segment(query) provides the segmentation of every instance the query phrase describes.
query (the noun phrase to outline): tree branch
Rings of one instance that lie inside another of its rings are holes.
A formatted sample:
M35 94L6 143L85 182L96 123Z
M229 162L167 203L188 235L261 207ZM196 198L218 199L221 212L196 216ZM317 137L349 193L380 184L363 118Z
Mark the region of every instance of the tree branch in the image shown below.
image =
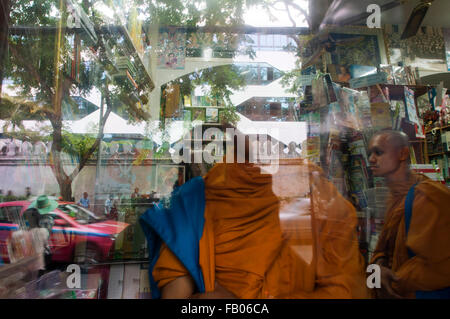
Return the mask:
M3 106L14 108L14 111L8 116L11 118L15 117L19 112L19 111L23 111L43 117L49 117L54 115L54 111L50 108L46 106L39 105L32 101L28 101L21 98L11 97L5 93L2 98Z
M297 4L295 3L291 0L278 0L270 4L267 5L278 11L280 11L280 9L275 8L275 4L279 3L283 3L284 5L291 22L292 22L294 27L296 27L296 26L295 19L294 21L290 12L289 6L297 10L304 16L306 21L307 21L309 27L311 26L311 22L307 13L307 11Z
M289 7L287 3L288 2L284 2L284 3L286 10L287 13L290 20L294 27L296 27L296 25L295 21L292 17L290 12Z
M45 81L44 82L35 68L31 67L30 63L27 63L23 58L16 48L14 44L10 43L9 48L14 56L17 58L22 65L43 87L51 96L52 101L54 97L54 93L52 87L48 85Z
M68 177L63 168L61 158L62 134L62 127L61 123L56 119L50 119L53 129L53 138L51 150L52 162L50 166L54 174L57 181L60 186L65 184L69 181Z
M301 45L301 42L298 36L294 35L288 35L288 37L292 39L296 44L298 49L300 49Z
M89 149L82 157L78 165L75 170L71 173L69 177L72 182L77 175L84 167L87 163L89 159L92 155L98 148L103 138L104 127L109 116L112 110L110 98L108 91L106 87L105 93L105 97L107 108L106 112L102 117L99 124L99 131L97 135L96 139L93 145Z
M301 7L297 4L292 1L293 0L289 1L285 0L284 1L289 3L289 5L301 12L305 18L305 19L307 22L309 27L311 26L311 22L309 18L308 13Z

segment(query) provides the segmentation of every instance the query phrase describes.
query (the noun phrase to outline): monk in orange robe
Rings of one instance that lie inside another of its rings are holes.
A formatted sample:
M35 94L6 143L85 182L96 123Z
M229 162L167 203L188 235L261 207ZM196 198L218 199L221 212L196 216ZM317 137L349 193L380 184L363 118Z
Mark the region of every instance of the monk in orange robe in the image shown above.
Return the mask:
M373 136L369 145L369 160L374 176L385 176L390 192L384 226L379 238L372 262L381 265L381 288L375 290L378 298L415 298L417 291L433 291L445 289L450 286L450 220L450 191L445 185L431 180L425 176L411 172L409 166L409 145L408 138L404 133L395 131L381 131ZM415 185L415 194L412 206L412 215L408 232L406 235L405 214L405 202L408 192ZM409 256L408 250L413 253L414 257Z
M277 173L266 173L260 165L248 163L227 163L217 164L203 177L205 197L204 224L202 234L198 244L199 250L198 264L201 270L205 290L200 293L191 273L180 259L164 242L161 246L158 258L150 272L163 298L243 298L247 299L266 298L370 298L366 285L364 260L359 251L356 230L357 219L354 207L338 193L336 189L325 177L320 168L301 159L286 159L280 161Z
M364 262L359 252L356 234L356 214L354 209L336 190L332 184L325 179L319 167L300 161L287 160L280 166L278 174L283 174L284 179L278 183L293 187L303 187L303 201L308 203L313 199L312 207L307 207L299 211L294 211L295 218L283 218L280 208L281 204L295 209L295 205L287 203L274 194L273 176L269 174L261 174L260 168L250 164L217 164L205 177L205 191L206 197L205 224L202 237L199 243L200 251L199 263L204 275L206 296L212 298L234 296L247 299L262 298L364 298L369 296L365 285ZM182 285L176 285L175 294L182 293L181 287L189 287L188 292L179 297L189 297L195 290L193 282L188 279L188 272L177 258L164 244L153 271L153 276L162 290L162 296L173 297L174 295L164 293L166 287L170 290L176 280L186 282ZM312 179L312 195L308 198L309 180ZM297 170L299 174L287 174Z

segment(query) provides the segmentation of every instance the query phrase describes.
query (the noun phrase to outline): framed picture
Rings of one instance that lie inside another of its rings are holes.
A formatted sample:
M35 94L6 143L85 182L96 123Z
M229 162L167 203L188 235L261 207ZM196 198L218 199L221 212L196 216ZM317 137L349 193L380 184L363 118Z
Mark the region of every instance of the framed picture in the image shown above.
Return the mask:
M191 107L192 105L191 96L189 95L184 95L183 98L183 103L185 107Z
M170 195L174 188L182 185L185 181L185 170L184 166L172 165L157 165L155 183L155 189L157 194L161 197Z
M192 120L192 114L191 110L187 109L186 109L184 110L183 111L183 121L187 122L191 122Z
M415 136L418 138L425 138L425 137L422 126L420 122L418 117L417 112L414 96L414 91L405 86L404 88L405 92L405 103L406 107L407 115L409 122L413 123L415 128Z
M193 108L191 111L191 120L194 121L198 121L205 122L205 108Z
M186 35L186 30L182 28L168 27L162 27L159 31L158 54L158 58L157 67L160 69L184 69L185 65Z
M206 114L205 118L206 118L205 122L208 123L219 123L219 109L217 108L208 107L207 109L206 107Z
M372 29L360 26L348 26L344 27L336 26L328 26L322 31L328 33L331 41L335 45L335 49L331 52L327 53L329 64L333 64L336 75L342 82L346 82L350 75L350 66L354 65L378 67L381 64L388 64L384 36L382 29Z

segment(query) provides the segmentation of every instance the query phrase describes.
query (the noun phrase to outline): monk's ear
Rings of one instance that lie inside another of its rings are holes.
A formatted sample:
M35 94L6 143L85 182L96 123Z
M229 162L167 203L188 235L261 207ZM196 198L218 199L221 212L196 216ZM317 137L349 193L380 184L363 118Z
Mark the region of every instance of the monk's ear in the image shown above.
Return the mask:
M410 159L410 151L408 147L403 147L400 151L400 152L399 156L400 155L399 159L402 161L405 161Z

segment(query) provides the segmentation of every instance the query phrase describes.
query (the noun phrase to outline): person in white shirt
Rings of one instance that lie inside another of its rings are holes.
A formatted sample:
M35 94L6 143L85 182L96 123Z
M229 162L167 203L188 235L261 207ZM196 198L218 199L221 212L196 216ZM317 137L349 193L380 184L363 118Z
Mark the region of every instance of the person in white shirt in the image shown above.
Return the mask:
M109 196L106 200L104 206L105 204L105 215L108 216L110 215L111 209L113 205L113 197L114 196L110 195Z

